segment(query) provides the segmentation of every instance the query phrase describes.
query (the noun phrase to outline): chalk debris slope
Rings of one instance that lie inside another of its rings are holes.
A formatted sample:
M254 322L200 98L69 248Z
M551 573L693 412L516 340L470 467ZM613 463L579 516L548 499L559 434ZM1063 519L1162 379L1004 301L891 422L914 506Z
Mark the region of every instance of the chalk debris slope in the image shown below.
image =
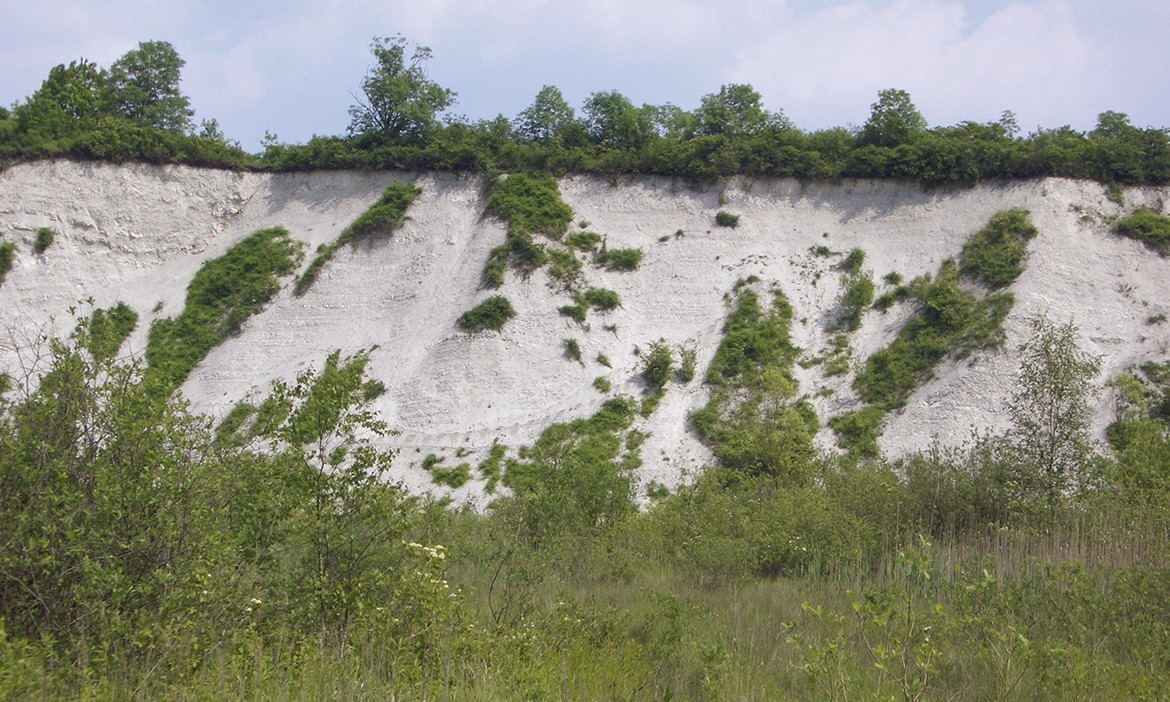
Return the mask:
M638 424L650 436L643 445L639 484L683 481L711 460L686 419L708 399L701 378L719 343L729 294L742 279L780 288L794 308L792 338L807 359L824 353L831 343L843 285L837 266L854 247L865 251L864 268L879 287L890 272L907 280L934 272L999 211L1026 208L1040 233L1030 242L1023 275L1009 288L1015 297L1003 346L945 363L885 424L880 443L887 456L968 439L973 431L1001 430L1029 317L1044 312L1052 321L1076 323L1084 349L1103 358L1101 383L1140 362L1167 359L1170 325L1151 322L1170 314L1170 261L1110 232L1108 218L1170 199L1170 188L1129 188L1121 205L1100 184L1054 179L939 190L889 182L812 183L741 178L697 188L675 179L571 177L559 181L562 199L573 209L573 227L600 233L609 248L639 248L644 254L638 271L612 272L586 265L589 284L618 292L622 306L606 314L592 313L583 325L557 312L568 300L542 269L527 278L511 273L499 291L484 290L481 273L490 251L505 241L506 224L486 214L483 182L471 175L355 172L261 174L143 165L111 165L51 161L19 165L0 173L0 240L16 243L17 257L0 291L0 364L13 376L35 375L41 337L67 334L73 323L68 309L85 299L101 309L123 301L141 316L122 353L141 356L152 321L180 313L187 285L201 264L259 229L282 226L311 251L333 240L393 182L412 182L422 190L392 238L341 248L305 295L294 296L290 277L274 300L204 359L181 389L196 409L221 417L239 400L262 400L274 380L292 380L299 371L320 366L331 352L369 353L368 375L387 389L372 405L398 434L387 440L400 451L396 475L415 492L450 492L456 500L478 500L483 484L478 479L452 492L434 485L420 464L430 453L475 466L497 441L513 450L532 441L550 424L588 416L607 399L594 382L604 376L615 394L641 395L642 352L658 341L697 352L699 372L689 384L672 383L655 411ZM857 407L851 373L827 378L824 364L796 368L801 387L823 421ZM869 354L890 343L912 310L904 304L885 312L867 310L849 339L854 372ZM500 330L468 335L455 324L460 315L494 293L508 297L518 315ZM36 232L44 226L56 231L53 246L35 254ZM1100 394L1097 430L1109 420L1110 402ZM720 210L740 216L735 228L715 224ZM565 358L564 340L577 340L582 360ZM827 428L817 440L828 450L834 443Z

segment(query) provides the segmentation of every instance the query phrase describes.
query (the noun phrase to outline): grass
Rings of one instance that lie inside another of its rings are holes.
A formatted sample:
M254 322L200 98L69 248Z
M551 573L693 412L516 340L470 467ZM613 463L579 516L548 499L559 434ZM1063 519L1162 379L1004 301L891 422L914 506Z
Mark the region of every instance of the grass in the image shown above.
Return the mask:
M562 340L563 354L566 359L572 360L584 365L580 346L577 339L567 338Z
M188 285L185 307L178 317L155 320L150 329L146 352L149 375L158 379L169 389L179 386L209 351L230 335L238 332L245 321L260 310L279 290L279 277L293 273L301 257L301 245L290 238L288 231L280 227L257 231L234 246L222 256L205 262Z
M457 320L457 326L462 330L470 334L476 333L488 330L499 330L517 314L507 298L501 295L497 295L488 298L475 307L462 314Z

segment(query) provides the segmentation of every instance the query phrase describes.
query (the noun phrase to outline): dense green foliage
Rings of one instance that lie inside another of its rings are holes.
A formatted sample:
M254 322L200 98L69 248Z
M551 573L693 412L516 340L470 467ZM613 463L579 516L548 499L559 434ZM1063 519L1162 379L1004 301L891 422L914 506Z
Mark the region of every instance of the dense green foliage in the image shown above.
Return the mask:
M590 94L577 115L554 86L544 86L531 105L511 120L503 116L476 122L450 116L441 124L436 116L453 104L456 93L429 80L423 67L431 52L417 45L408 60L406 39L395 37L373 41L374 68L364 77L346 136L315 136L304 144L285 144L266 138L263 154L247 155L222 135L215 120L205 120L198 132L190 130L190 109L176 85L183 62L165 42L146 42L105 70L83 60L56 66L37 93L0 115L0 163L51 157L166 163L289 171L355 168L497 172L624 173L667 175L702 181L733 174L820 180L851 178L890 178L932 185L969 184L988 179L1018 179L1058 176L1129 185L1170 183L1170 136L1164 128L1136 128L1123 113L1102 112L1094 129L1084 133L1065 126L1020 136L1011 112L994 122L930 127L904 90L882 90L861 128L802 132L780 113L764 110L759 93L749 85L729 84L701 98L698 109L688 112L671 105L637 105L616 90Z
M961 272L977 279L990 288L997 289L1012 284L1023 271L1023 261L1028 241L1039 232L1030 221L1027 210L1014 209L1001 212L994 215L987 226L975 234L963 247Z
M718 226L732 228L738 227L740 216L721 210L715 215L715 221Z
M141 368L92 357L84 321L73 341L54 342L49 370L35 390L0 398L0 693L6 699L334 699L339 698L568 699L1159 699L1170 682L1170 617L1164 589L1168 568L1169 364L1149 364L1127 377L1114 431L1117 461L1095 456L1096 478L1050 497L1019 491L1016 455L993 438L965 448L912 455L894 465L794 455L800 436L783 418L794 409L786 373L797 353L786 339L791 312L776 292L767 311L748 285L738 288L710 380L729 408L758 401L754 421L716 420L734 441L718 444L721 462L675 492L651 485L655 502L640 512L634 508L632 474L645 436L633 429L638 402L614 397L588 418L551 426L513 459L496 443L478 467L485 480L506 480L512 489L482 513L409 499L390 482L391 455L369 441L390 431L365 408L365 356L330 355L321 369L280 384L258 408L241 403L213 433L210 422L142 382ZM789 456L786 470L745 460L752 445ZM1056 344L1053 355L1076 361L1076 351ZM439 457L428 457L432 474L444 470Z
M85 341L84 346L97 361L106 361L114 358L124 342L137 325L139 315L124 303L120 302L108 309L95 309L88 321L81 328Z
M371 46L376 64L367 74L361 84L362 96L355 97L359 103L351 107L349 133L363 142L371 144L399 141L420 141L439 125L436 115L454 103L455 93L428 79L422 64L431 58L430 48L416 45L408 64L406 57L407 42L402 36L391 38L375 38Z
M225 139L214 120L205 121L197 133L192 129L190 104L179 88L180 75L184 62L171 45L165 42L144 42L115 61L107 71L85 60L55 66L39 89L25 101L0 114L0 163L51 157L67 157L118 162L137 161L237 168L256 166L256 160Z
M798 388L791 369L800 350L792 345L789 334L792 312L790 304L779 289L772 290L772 303L767 311L761 308L758 292L746 285L739 285L730 314L723 327L723 337L705 378L711 389L710 399L704 408L691 415L691 422L704 440L711 446L721 465L752 475L765 475L790 485L803 485L810 478L809 466L814 453L812 438L818 428L815 414L802 402L793 400Z
M356 245L361 242L377 237L386 237L401 226L406 217L406 211L421 191L417 186L405 183L394 183L386 188L378 200L352 223L343 230L333 242L318 247L317 254L306 269L298 278L294 287L294 295L301 296L308 291L325 265L330 261L340 247L345 244Z
M1163 255L1170 253L1170 217L1155 212L1147 208L1139 208L1136 212L1116 222L1114 226L1114 232L1143 242Z
M500 295L496 295L488 298L472 309L465 312L458 318L457 323L460 329L470 334L488 330L499 330L510 320L515 316L516 312L506 297Z
M279 290L279 278L293 272L301 258L301 246L290 238L287 230L279 227L258 231L238 243L222 256L205 262L188 286L185 306L180 316L156 320L151 326L146 353L150 376L159 380L167 388L177 388L205 355L229 335L238 332L245 320L260 310Z
M485 285L496 289L503 284L505 271L509 266L527 276L548 262L549 256L544 247L535 241L534 234L541 234L555 240L563 237L572 218L572 209L561 200L556 179L546 174L516 173L495 181L487 207L488 211L508 223L505 243L491 251L483 276Z

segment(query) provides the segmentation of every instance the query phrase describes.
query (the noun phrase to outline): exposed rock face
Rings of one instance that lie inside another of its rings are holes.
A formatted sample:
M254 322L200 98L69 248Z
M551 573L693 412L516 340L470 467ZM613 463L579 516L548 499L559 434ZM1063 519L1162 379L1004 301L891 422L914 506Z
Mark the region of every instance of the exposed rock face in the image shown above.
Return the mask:
M342 249L303 298L291 295L291 284L261 313L207 357L182 388L197 409L222 417L239 399L262 397L272 381L322 363L329 352L370 350L369 375L388 389L373 405L398 432L398 476L414 491L433 489L419 463L428 453L461 454L474 465L496 439L512 447L531 442L550 423L587 416L605 400L592 381L604 375L618 393L638 394L641 363L634 350L660 340L697 349L700 373L688 386L674 384L641 429L648 432L641 478L670 484L701 468L710 456L688 429L687 414L706 400L701 375L719 342L728 291L750 275L782 289L796 310L792 336L808 357L818 355L833 337L828 325L842 290L838 255L817 255L812 248L824 246L841 255L859 246L876 283L893 271L907 279L936 272L943 259L958 256L965 240L1002 209L1025 208L1041 233L1031 242L1003 347L946 364L886 424L881 446L891 457L938 442L959 444L975 430L1000 430L1029 316L1040 313L1079 326L1083 349L1103 357L1101 382L1140 362L1170 358L1170 323L1150 323L1170 310L1170 263L1139 244L1112 235L1103 218L1170 200L1170 188L1131 188L1119 207L1099 184L1051 179L936 191L887 182L813 183L741 179L698 191L670 179L569 177L560 182L562 198L612 248L637 247L645 253L638 272L608 272L585 264L589 284L617 291L623 306L605 315L592 313L584 328L556 311L569 302L541 270L526 280L511 272L502 290L519 313L503 330L468 337L454 324L459 315L489 295L479 284L488 252L504 240L504 224L485 215L480 181L472 176L396 173L245 174L174 167L40 162L0 172L0 239L18 244L16 263L0 290L0 367L17 377L35 360L37 334L67 334L73 324L67 308L89 297L98 308L124 301L140 314L140 323L122 353L141 355L151 321L180 312L188 283L201 264L258 229L282 225L311 250L332 240L395 180L410 180L422 188L403 228L386 242ZM822 420L856 406L849 375L825 379L823 365L797 370L802 391L812 397ZM891 341L910 310L902 305L885 313L869 310L851 339L856 364ZM38 227L56 230L54 245L38 256L31 248ZM577 339L584 363L564 359L562 342ZM715 226L719 210L741 215L736 229ZM1111 406L1105 393L1099 397L1098 430L1109 420ZM470 500L480 489L474 482L454 494ZM827 429L819 440L833 445Z

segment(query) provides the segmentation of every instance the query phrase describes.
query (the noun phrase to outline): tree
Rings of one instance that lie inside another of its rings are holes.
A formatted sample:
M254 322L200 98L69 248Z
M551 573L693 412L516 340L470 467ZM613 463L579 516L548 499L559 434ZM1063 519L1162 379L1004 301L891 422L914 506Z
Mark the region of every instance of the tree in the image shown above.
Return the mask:
M49 75L38 90L25 102L14 109L14 116L18 124L18 130L38 138L55 139L77 129L80 125L95 120L102 115L104 108L102 102L107 84L106 75L94 64L83 59L66 65L58 65L51 69Z
M178 133L190 131L193 113L187 97L182 94L179 88L181 70L185 62L168 41L141 42L137 49L128 52L112 64L109 70L109 100L114 111L141 125Z
M370 46L377 62L362 81L361 96L354 96L358 103L350 107L350 135L383 140L403 139L420 140L438 124L436 115L455 103L456 93L439 85L428 78L422 65L433 56L430 48L415 45L408 64L406 58L407 41L401 35L389 38L375 38Z
M522 140L533 142L547 142L552 140L575 122L574 111L565 100L560 90L553 86L544 86L537 95L533 104L521 112L517 118L517 132Z
M704 96L696 113L698 135L744 136L757 133L769 127L791 128L791 124L782 114L769 112L763 109L761 95L749 84L728 84L722 86L718 93Z
M914 105L908 92L897 89L884 89L879 92L879 100L871 106L871 116L862 128L859 138L860 144L893 147L907 143L926 130L927 125L926 121Z
M1008 436L1016 462L1016 482L1022 498L1039 497L1045 499L1051 511L1061 495L1085 481L1093 454L1089 433L1092 413L1088 403L1093 393L1092 381L1100 372L1100 359L1081 350L1077 343L1077 329L1072 323L1057 327L1042 316L1030 320L1032 338L1020 348L1021 358L1016 390L1006 406L1013 426Z
M620 149L636 149L644 144L652 129L649 117L646 113L640 110L626 97L617 91L594 92L586 101L584 107L586 127L590 137L594 142L603 146Z

